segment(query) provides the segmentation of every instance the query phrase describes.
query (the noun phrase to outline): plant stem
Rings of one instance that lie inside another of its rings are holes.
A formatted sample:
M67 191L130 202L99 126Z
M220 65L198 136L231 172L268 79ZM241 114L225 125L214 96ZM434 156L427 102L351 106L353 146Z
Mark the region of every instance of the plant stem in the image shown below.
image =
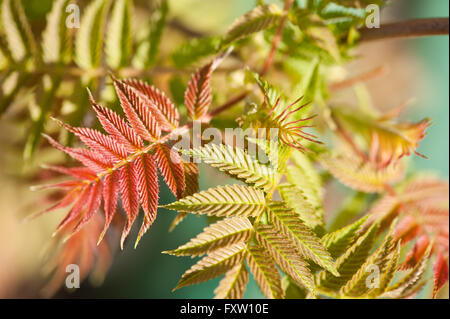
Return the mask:
M378 28L364 28L360 30L360 41L364 42L389 39L394 38L410 38L437 35L449 35L449 18L428 18L426 19L417 19L385 24Z
M288 13L289 10L293 3L293 0L287 0L285 1L284 10L284 15L277 29L273 39L271 48L269 53L266 59L263 67L260 72L260 75L264 75L268 70L272 64L273 63L273 59L275 54L282 35L283 30L285 25Z

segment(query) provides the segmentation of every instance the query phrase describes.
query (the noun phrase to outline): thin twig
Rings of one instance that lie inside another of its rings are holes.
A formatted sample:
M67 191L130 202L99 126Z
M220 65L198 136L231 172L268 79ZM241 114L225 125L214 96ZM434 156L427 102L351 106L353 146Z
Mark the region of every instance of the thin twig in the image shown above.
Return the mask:
M266 59L263 67L260 72L260 75L264 75L269 69L273 63L273 59L275 54L283 32L287 17L288 13L288 12L294 1L292 0L287 0L285 1L284 10L284 15L277 29L273 39L270 51Z
M366 82L377 77L384 75L388 72L388 68L385 66L380 66L376 68L364 73L358 75L352 78L344 80L339 82L331 83L329 86L329 90L332 91L336 91L350 87L351 87L358 83Z
M438 35L449 35L449 18L428 18L426 19L417 19L385 24L378 28L364 28L360 30L360 41L363 42L382 40L393 38L410 38L427 36Z

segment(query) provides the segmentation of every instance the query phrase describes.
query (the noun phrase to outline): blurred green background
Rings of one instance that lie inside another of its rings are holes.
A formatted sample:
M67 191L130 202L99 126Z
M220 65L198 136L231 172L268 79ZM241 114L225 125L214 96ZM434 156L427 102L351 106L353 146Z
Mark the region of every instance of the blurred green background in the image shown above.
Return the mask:
M129 244L123 252L117 252L112 266L102 286L93 288L87 280L75 293L60 292L56 297L71 298L211 298L219 280L215 280L172 292L182 273L196 261L187 257L181 258L161 254L161 251L172 249L183 243L200 232L207 223L206 218L190 216L171 233L167 231L175 213L161 209L154 225L135 250ZM433 124L418 151L428 156L428 161L415 156L412 161L413 167L432 171L448 179L449 166L449 37L434 37L420 39L395 41L371 44L372 55L385 54L393 47L392 60L388 56L383 58L388 65L403 61L400 68L391 67L393 80L400 89L398 103L406 100L413 95L416 99L404 116L418 120L424 117L431 117ZM176 16L179 20L193 28L219 34L223 33L235 18L249 10L254 4L255 0L170 0L171 14ZM391 21L412 18L418 18L448 16L449 8L449 0L392 0L392 7L382 13L382 21ZM27 15L32 19L43 19L51 6L51 0L24 0ZM249 284L245 297L250 298L263 298L253 279ZM211 174L200 174L201 178L200 185L202 190L218 183L210 178ZM175 200L165 185L161 185L161 204ZM377 101L376 93L383 92L384 87L377 87L374 93L374 101ZM399 70L406 73L404 77L398 77L394 74ZM382 86L383 80L374 84Z

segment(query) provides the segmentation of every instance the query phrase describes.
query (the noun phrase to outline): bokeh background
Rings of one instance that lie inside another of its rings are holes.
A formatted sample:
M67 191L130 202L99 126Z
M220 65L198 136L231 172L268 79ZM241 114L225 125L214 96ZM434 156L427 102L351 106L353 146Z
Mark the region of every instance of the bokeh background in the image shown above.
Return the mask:
M449 38L445 36L409 40L394 40L365 44L359 50L357 59L349 65L349 72L361 73L361 69L368 70L383 65L389 70L387 74L368 83L374 104L381 109L389 109L413 98L404 117L416 120L426 117L431 117L433 124L418 151L428 156L428 160L414 156L412 163L414 169L431 171L448 180L449 163ZM181 275L195 260L164 255L161 251L175 248L197 234L207 223L205 218L190 216L170 234L167 230L174 216L173 212L161 210L151 232L144 237L136 251L130 245L123 251L116 254L113 264L102 285L96 286L85 280L81 288L72 293L61 291L55 297L66 298L211 298L218 280L171 292ZM28 185L23 184L20 172L6 164L0 166L0 297L39 297L39 288L42 281L40 255L61 215L44 217L27 224L22 223L23 217L36 209L32 206L40 195L29 191ZM255 0L170 0L171 15L195 30L222 34L235 19L253 7ZM449 0L391 0L391 6L382 11L382 22L395 21L404 19L448 16ZM51 9L51 0L23 0L28 18L35 22L44 21L46 13ZM3 147L15 137L8 134L10 123L0 118L0 159L4 164L19 161ZM202 166L200 185L202 189L226 182L222 177ZM258 298L262 297L254 281L250 281L245 297ZM166 203L174 200L165 185L161 185L161 202ZM45 162L45 157L40 157L41 162Z

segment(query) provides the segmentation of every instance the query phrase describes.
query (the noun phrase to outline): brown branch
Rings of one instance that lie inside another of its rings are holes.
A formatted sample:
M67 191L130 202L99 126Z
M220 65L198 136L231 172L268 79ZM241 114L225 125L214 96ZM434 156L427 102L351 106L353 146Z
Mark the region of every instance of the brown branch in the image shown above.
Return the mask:
M364 28L360 30L360 41L364 42L396 38L410 38L427 36L438 35L449 35L449 18L429 18L427 19L418 19L392 23L382 25L380 28Z

